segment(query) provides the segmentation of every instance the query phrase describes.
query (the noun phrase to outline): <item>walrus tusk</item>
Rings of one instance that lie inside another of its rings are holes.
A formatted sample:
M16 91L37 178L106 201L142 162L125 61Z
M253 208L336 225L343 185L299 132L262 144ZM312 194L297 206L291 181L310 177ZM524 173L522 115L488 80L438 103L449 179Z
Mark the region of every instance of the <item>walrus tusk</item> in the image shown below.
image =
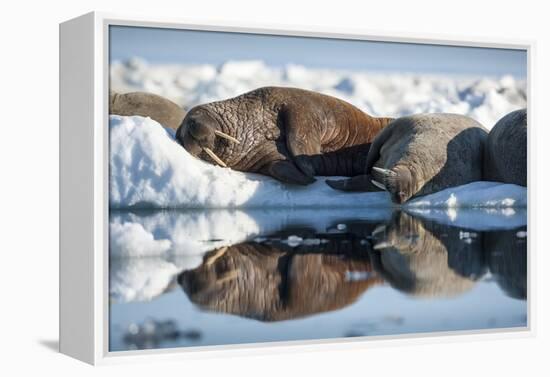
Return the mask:
M210 148L204 147L203 150L216 162L221 166L223 167L227 167L227 165L213 152Z
M373 248L374 250L378 250L388 248L392 246L391 243L384 241L382 242L380 242L374 245Z
M224 133L223 132L218 130L214 130L214 133L218 136L226 139L227 140L237 144L241 143L240 142L240 141L233 137Z
M211 256L207 258L205 264L206 266L210 266L226 252L228 248L229 247L225 246L219 249Z
M393 171L388 169L385 169L377 167L372 167L372 169L380 173L385 175L386 176L395 176L398 174Z
M386 225L379 225L373 230L371 234L372 236L376 236L378 234L387 232L386 231Z
M216 284L222 284L228 281L234 280L234 279L238 278L239 274L239 271L237 270L231 270L222 275L220 279L216 281Z
M385 191L387 191L387 188L381 183L375 180L371 179L372 184L381 189Z

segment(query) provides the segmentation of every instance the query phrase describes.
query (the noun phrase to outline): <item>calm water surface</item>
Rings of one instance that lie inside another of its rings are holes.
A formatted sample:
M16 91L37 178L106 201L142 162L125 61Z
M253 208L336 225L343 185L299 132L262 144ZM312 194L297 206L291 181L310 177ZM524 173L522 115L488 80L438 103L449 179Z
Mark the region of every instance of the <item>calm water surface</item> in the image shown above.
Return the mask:
M476 225L453 226L452 220L438 221L415 217L403 212L364 209L352 211L293 211L290 215L279 212L205 211L153 212L140 213L116 212L111 214L110 309L110 351L349 337L519 327L527 326L527 246L525 213L508 212L496 218L493 210L483 225L484 213L475 213Z

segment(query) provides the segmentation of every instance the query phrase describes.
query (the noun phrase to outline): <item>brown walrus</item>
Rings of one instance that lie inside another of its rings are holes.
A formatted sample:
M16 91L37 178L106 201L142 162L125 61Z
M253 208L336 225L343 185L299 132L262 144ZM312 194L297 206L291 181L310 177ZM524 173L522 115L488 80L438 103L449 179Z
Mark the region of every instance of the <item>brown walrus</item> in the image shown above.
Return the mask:
M297 88L263 87L233 98L194 107L187 114L176 134L178 142L194 156L242 171L259 173L271 176L283 182L303 185L313 183L315 175L326 176L352 176L363 173L368 150L373 139L392 119L371 117L351 104L330 96Z
M270 244L247 242L219 249L207 255L202 265L194 269L182 272L178 277L178 282L193 303L205 310L228 313L264 321L278 321L308 316L313 314L340 309L355 302L361 294L371 287L383 282L372 270L367 253L368 245L363 245L358 238L349 243L336 239L320 246L302 246L292 248L282 243ZM360 279L354 278L355 274L362 275Z
M176 130L180 125L186 114L182 108L173 102L163 97L154 94L141 92L135 92L122 94L111 92L109 104L109 114L125 116L132 116L136 115L145 117L149 117L164 126Z
M483 155L487 132L479 123L469 117L453 114L419 114L396 119L381 131L370 147L364 169L365 174L354 177L348 180L326 181L330 186L336 189L348 191L370 191L370 182L380 188L388 191L394 203L401 204L412 198L428 194L452 187L483 179Z
M485 179L491 181L495 181L527 186L527 113L526 109L522 109L510 113L499 120L489 133L485 156Z

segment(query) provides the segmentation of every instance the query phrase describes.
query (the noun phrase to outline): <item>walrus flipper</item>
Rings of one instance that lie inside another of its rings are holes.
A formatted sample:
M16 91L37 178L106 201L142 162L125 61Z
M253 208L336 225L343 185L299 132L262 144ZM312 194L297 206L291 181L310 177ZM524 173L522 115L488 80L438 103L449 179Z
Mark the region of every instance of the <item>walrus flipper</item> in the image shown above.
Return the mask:
M321 142L319 133L314 125L315 121L309 113L303 111L303 109L297 109L289 106L282 111L287 147L296 166L308 177L314 177L316 173L310 157L321 154Z
M348 179L338 180L327 180L325 181L327 185L336 190L353 192L378 191L382 191L372 183L372 176L365 174L363 175L359 175Z
M315 181L314 177L307 176L302 173L292 162L283 160L279 160L271 162L264 167L262 169L261 173L272 176L274 178L284 183L302 185L309 185Z
M370 174L373 167L380 157L380 149L390 137L392 134L392 130L390 127L386 127L379 133L373 141L370 147L367 157L365 169L365 174Z

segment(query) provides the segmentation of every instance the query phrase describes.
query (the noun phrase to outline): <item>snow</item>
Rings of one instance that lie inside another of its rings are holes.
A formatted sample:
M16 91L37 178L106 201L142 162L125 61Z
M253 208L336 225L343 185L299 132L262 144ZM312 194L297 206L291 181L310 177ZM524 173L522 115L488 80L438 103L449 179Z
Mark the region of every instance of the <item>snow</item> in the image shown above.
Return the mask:
M479 181L451 188L411 200L404 206L409 209L416 208L493 208L522 207L527 207L527 191L526 187L510 184L495 182Z

